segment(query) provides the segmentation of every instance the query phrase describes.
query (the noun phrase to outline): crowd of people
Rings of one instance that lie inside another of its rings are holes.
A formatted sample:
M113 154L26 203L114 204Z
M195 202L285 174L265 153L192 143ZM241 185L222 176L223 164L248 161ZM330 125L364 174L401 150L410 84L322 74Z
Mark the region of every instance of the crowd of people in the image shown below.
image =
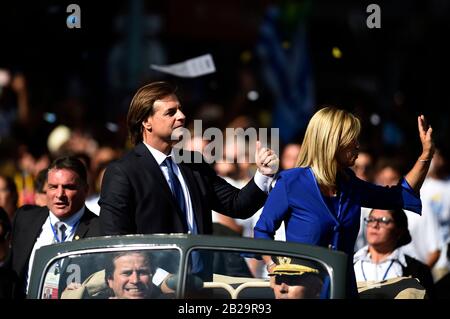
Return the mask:
M146 84L138 90L131 101L126 120L131 142L127 150L99 144L89 135L79 131L57 130L48 151L38 155L31 153L25 145L19 149L19 157L13 168L8 161L0 176L0 261L1 297L25 298L35 250L44 245L103 235L172 233L212 234L226 231L229 235L283 240L316 245L345 252L348 256L348 297L357 297L359 281L382 281L390 278L410 276L418 279L430 298L440 297L435 285L448 277L450 265L447 251L450 234L450 190L445 153L435 149L431 128L423 115L419 116L417 125L422 152L409 171L391 159L377 159L367 150L361 151L358 140L361 129L360 120L349 112L332 106L321 107L310 120L303 140L283 146L280 159L274 151L258 142L252 161L239 161L239 148L226 148L226 155L235 161L209 164L203 158L198 162L194 151L203 151L209 140L192 141L181 153L184 162L173 145L181 139L186 120L175 86L163 81ZM148 283L152 267L146 257L136 254L118 256L111 262L116 268L107 272L105 280L117 298L148 297L152 292ZM289 297L288 286L315 280L311 272L300 265L292 267L300 278L289 277L282 266L268 259L258 260L246 258L252 276L271 276L276 297ZM193 272L205 280L211 277L211 260L192 255ZM116 270L129 264L134 266L127 278L116 274ZM318 289L303 291L297 293L315 299L319 294ZM162 291L170 289L164 279L157 283ZM59 296L66 287L58 287ZM19 117L23 122L26 114Z

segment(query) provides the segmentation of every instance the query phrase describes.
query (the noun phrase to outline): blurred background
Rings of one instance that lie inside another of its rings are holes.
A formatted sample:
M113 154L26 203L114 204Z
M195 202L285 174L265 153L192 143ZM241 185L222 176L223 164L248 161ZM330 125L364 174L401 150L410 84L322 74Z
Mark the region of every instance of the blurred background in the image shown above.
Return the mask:
M63 155L76 155L87 165L90 191L85 205L99 215L98 201L104 168L132 147L127 137L126 115L132 96L141 85L157 80L167 80L177 84L189 129L196 118L202 120L202 128L279 128L281 169L294 168L307 123L314 112L324 105L331 104L354 112L362 120L361 151L353 169L359 178L382 185L395 185L422 152L417 129L417 115L424 114L430 122L438 149L421 192L424 219L409 220L409 228L418 251L411 255L433 268L434 281L438 280L450 271L450 181L449 177L450 99L449 88L450 61L446 44L450 36L450 0L349 1L321 0L237 1L191 0L33 1L0 1L0 206L12 221L16 207L26 204L46 205L46 169L53 158ZM149 65L169 65L210 53L214 61L217 72L193 78L182 78L152 70ZM252 237L260 211L244 222L213 212L214 234ZM214 164L216 172L238 188L245 185L257 169L250 161L227 163L222 161ZM70 14L65 11L70 3L77 3L81 10L81 28L68 29L66 22ZM381 9L381 28L369 28L367 8L373 2ZM240 158L239 150L228 143L224 151L227 158ZM203 148L209 142L197 136L186 147ZM265 270L264 263L248 265L254 275ZM365 245L363 222L356 249ZM275 239L284 239L284 227L280 227ZM0 264L7 254L0 245ZM448 294L448 283L443 290Z
M363 121L361 145L374 156L398 157L404 167L409 167L420 153L420 144L417 132L417 115L424 113L434 128L435 138L442 152L447 152L449 133L449 110L448 77L450 66L445 44L450 34L450 2L442 0L376 1L381 9L381 29L368 29L366 7L374 1L250 1L171 0L161 1L30 1L17 0L0 3L0 69L9 75L0 86L0 173L10 175L29 166L38 167L27 170L39 171L39 159L53 156L64 149L88 153L90 161L101 146L123 151L129 147L125 122L128 105L136 89L143 84L155 80L169 80L178 84L189 124L194 119L203 119L203 127L279 127L281 148L290 143L301 143L306 124L311 116L322 104L333 104L352 111ZM208 53L212 54L216 67L215 73L195 78L179 78L149 69L149 64L168 65ZM67 6L74 2L81 7L81 29L70 29L66 27Z

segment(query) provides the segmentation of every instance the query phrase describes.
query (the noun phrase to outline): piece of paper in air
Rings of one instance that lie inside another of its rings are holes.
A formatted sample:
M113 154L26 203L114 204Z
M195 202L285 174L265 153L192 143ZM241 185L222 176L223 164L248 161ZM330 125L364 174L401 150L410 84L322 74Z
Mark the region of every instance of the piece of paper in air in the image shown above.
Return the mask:
M186 61L170 65L159 66L152 64L150 67L155 70L166 73L174 75L180 77L188 77L190 78L197 77L215 72L215 66L211 54L207 54L198 57L186 60Z

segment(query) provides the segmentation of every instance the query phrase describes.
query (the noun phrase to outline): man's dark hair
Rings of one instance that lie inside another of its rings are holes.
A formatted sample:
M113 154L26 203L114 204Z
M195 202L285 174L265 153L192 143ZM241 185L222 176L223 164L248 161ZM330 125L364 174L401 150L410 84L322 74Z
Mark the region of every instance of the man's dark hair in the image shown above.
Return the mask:
M51 163L48 169L48 171L52 169L66 169L74 171L78 175L80 184L83 186L87 186L88 185L87 180L87 170L85 166L82 161L77 158L73 156L66 156L55 159L52 163Z
M142 132L143 134L143 128L142 123L150 116L154 114L154 102L165 97L176 93L177 89L176 86L164 81L154 82L141 87L135 94L130 105L127 117L127 123L130 136L132 143L135 145L143 141Z
M45 184L47 181L47 177L48 169L44 169L40 171L39 172L34 180L34 184L36 192L41 194L45 193L44 188Z

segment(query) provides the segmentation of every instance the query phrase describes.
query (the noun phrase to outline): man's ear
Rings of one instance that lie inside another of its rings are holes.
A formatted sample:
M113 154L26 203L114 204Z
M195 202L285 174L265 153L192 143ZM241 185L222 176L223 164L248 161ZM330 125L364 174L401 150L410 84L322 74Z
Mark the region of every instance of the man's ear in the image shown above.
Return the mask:
M150 122L147 120L145 121L144 122L143 120L142 125L144 128L145 129L150 132L152 131L152 127Z
M113 280L112 279L108 279L106 280L107 282L108 287L112 289L112 284Z

